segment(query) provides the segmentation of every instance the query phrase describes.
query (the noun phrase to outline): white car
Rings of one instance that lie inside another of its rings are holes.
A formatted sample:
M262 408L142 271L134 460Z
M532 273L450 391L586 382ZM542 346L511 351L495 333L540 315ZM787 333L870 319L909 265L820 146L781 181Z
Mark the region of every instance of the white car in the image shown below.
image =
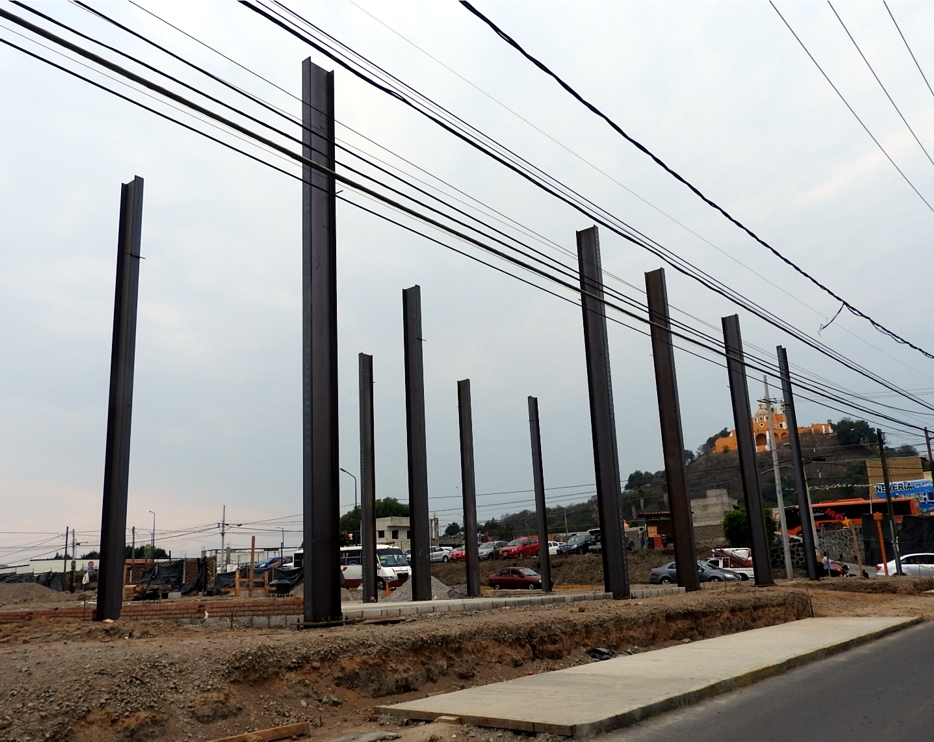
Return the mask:
M555 541L548 541L548 552L549 556L554 556L558 555L559 551L559 542Z
M429 562L448 562L450 559L450 553L454 550L449 547L435 546L431 546L429 554Z
M921 575L934 577L934 553L915 553L901 556L902 571L907 575ZM889 576L897 574L895 560L893 559L887 563ZM876 565L876 577L885 576L885 571L881 563Z

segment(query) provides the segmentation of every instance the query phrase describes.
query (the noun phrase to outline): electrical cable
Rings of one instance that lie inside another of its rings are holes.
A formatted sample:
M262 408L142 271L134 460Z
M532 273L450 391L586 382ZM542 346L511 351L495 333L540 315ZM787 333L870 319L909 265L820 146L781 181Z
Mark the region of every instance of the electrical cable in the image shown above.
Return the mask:
M902 31L891 10L888 5L887 0L883 0L883 4L896 28L925 83L931 93L932 97L934 97L934 89L929 81Z
M631 230L635 235L611 224L607 219L589 211L566 194L556 192L547 185L538 181L511 162L506 162L501 155L484 149L475 138L457 131L448 123L421 109L397 91L380 82L373 80L347 63L336 54L302 33L289 26L280 18L273 17L263 8L255 7L245 0L239 0L240 3L301 39L358 77L416 110L446 130L566 203L625 239L649 250L680 272L693 278L712 290L800 340L820 352L833 358L850 368L885 386L889 385L888 381L853 362L785 322L772 313L744 297L676 255L628 225L626 229ZM289 10L290 14L300 19L311 28L321 30L293 11ZM601 211L605 211L585 199L571 189L566 189ZM490 139L468 124L464 124L479 135ZM916 403L928 407L923 401L912 399ZM275 5L285 8L278 0ZM378 69L382 69L372 63L368 63ZM647 240L649 244L642 242L640 238ZM617 219L609 214L610 220Z
M420 219L424 221L424 217L422 215L416 214L411 210L404 208L406 207L401 207L403 211L407 213L409 216L413 216ZM484 249L488 249L488 246L481 245L475 240L470 240L468 237L468 241ZM450 229L436 223L435 223L431 224L437 228L445 229L446 231L451 232L451 230ZM550 280L554 280L554 277L548 275L542 274L541 270L537 272L544 277ZM299 157L293 154L295 153L290 153L286 150L283 148L276 148L286 152L292 157L296 159ZM385 197L380 197L379 195L374 193L370 190L369 192L371 196L376 196L377 198L381 198L381 200L385 201ZM565 284L564 285L565 287L570 289L573 291L577 291L576 287ZM645 321L640 317L636 317L631 313L623 311L631 316L633 316L641 321ZM465 235L455 235L457 234L452 232L454 235L459 237L463 239ZM254 157L257 161L262 162L267 165L263 160ZM228 123L225 120L220 117L216 117L216 115L213 117L217 118L221 118L219 119L226 122L224 123ZM521 262L515 261L511 259L513 263L514 262L518 262L516 263L522 265ZM184 103L187 103L184 98L180 100ZM369 190L367 189L363 189L362 192L366 192ZM226 143L222 143L226 146L231 146ZM353 184L353 186L359 186L359 184ZM288 173L286 173L293 176L291 177L298 177ZM394 204L394 206L401 206L398 204ZM528 270L528 266L524 265L522 266L527 268ZM236 150L236 148L232 148L236 151L240 151L241 150ZM283 172L280 168L275 168ZM169 117L168 116L169 120L174 120ZM197 132L196 128L192 130ZM350 184L354 183L351 181L349 181ZM42 59L41 57L37 57L38 59ZM428 220L430 224L432 220ZM150 87L154 87L151 85L147 86ZM148 108L147 108L147 110L153 110ZM108 90L107 88L103 88L103 89ZM177 95L176 98L180 98ZM247 132L249 131L247 130L243 130ZM501 254L500 257L504 257ZM620 309L617 307L613 307L618 309ZM558 281L560 282L558 283L564 283L562 282ZM123 97L126 99L124 96L120 96ZM35 56L37 55L33 55L31 56ZM192 127L188 127L186 128L190 128ZM59 68L61 69L60 65ZM21 47L20 50L22 50ZM216 138L215 141L217 141ZM43 60L46 61L48 60Z
M815 58L801 39L778 9L773 0L769 0L770 4L805 52L840 99L857 120L876 145L902 177L931 211L934 212L934 207L929 203L892 158L855 111ZM931 355L921 350L926 356L931 357Z
M686 187L706 204L720 213L728 220L813 284L841 303L853 314L867 321L876 329L896 341L921 353L930 359L934 359L934 355L896 334L848 302L793 261L788 258L698 189L642 144L629 135L602 111L582 97L579 93L539 60L530 54L501 29L466 0L460 0L460 4L485 23L504 41L515 49L534 65L551 77L568 93L595 115L604 120L612 129ZM900 170L905 179L933 213L934 209ZM770 4L778 11L770 0Z
M866 65L903 122L931 164L934 165L934 161L921 141L909 123L868 60L839 14L830 1L828 0L828 5L844 30Z

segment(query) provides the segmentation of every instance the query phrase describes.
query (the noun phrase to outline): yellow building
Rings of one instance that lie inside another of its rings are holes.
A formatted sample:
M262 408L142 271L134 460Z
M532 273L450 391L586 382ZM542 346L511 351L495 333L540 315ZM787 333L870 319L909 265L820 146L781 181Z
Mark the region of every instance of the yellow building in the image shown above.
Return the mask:
M769 408L765 402L760 402L758 407L751 420L752 428L757 452L771 451L768 420L769 414ZM785 414L773 403L772 408L773 425L775 432L776 444L780 445L788 437L788 428ZM737 450L736 430L731 430L728 436L716 439L714 443L714 452L719 453ZM798 427L798 434L815 434L824 435L832 433L831 420L824 423L816 423L808 427Z

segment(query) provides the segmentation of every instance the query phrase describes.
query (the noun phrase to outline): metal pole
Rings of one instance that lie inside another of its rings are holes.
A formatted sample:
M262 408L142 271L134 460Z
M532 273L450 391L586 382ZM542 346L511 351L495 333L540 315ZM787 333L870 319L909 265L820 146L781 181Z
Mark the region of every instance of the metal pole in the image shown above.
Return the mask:
M722 323L731 397L746 510L751 534L754 575L757 586L766 586L774 584L772 577L768 541L756 461L756 451L752 431L746 371L738 314L722 318Z
M536 397L529 396L528 400L533 476L535 495L539 548L539 559L541 574L542 588L544 592L551 592L553 588L548 541L547 516L545 493L538 401Z
M358 357L359 375L360 452L360 469L362 484L362 491L360 529L362 551L363 577L363 602L377 602L378 596L376 566L377 562L375 518L375 457L373 356L361 353Z
M309 624L328 623L342 620L339 555L339 457L337 351L336 208L334 179L303 164L302 252L303 256L303 447L304 622ZM302 65L303 156L334 170L334 75L306 59Z
M613 595L614 599L628 598L630 593L628 570L622 532L620 506L620 477L605 310L603 281L597 227L577 232L577 243L583 319L597 494L602 541L602 554L605 590Z
M155 534L156 516L154 512L150 510L149 512L153 515L153 522L151 534L151 546L150 559L154 565L155 559Z
M69 533L70 527L66 527L65 542L64 550L63 555L63 574L67 571L68 551Z
M472 405L469 379L457 381L461 471L466 562L466 580L468 597L480 597L479 559L477 537L477 522L474 449L472 427Z
M892 500L890 483L884 447L884 435L881 429L877 429L877 436L880 454L880 461L882 470L885 489L887 508L893 544L893 553L896 569L896 574L900 576L904 575L901 563L897 535L897 530L893 505Z
M696 563L696 549L690 502L687 487L683 437L664 269L659 269L645 274L647 305L649 311L656 386L671 517L678 582L687 591L699 590L700 586Z
M117 256L109 399L103 491L99 583L95 621L120 618L123 596L123 568L125 563L126 519L128 490L138 297L143 196L143 179L137 176L130 182L122 185Z
M424 375L422 345L420 287L416 285L403 291L405 377L409 499L412 578L413 582L412 591L413 600L424 601L432 600L430 562L430 545L427 469L427 454L424 391Z
M790 581L794 576L790 551L789 541L779 465L778 458L777 443L774 426L772 401L769 395L769 387L767 377L764 376L765 401L768 411L769 437L776 491L777 505L779 513L782 536L783 552L786 576Z

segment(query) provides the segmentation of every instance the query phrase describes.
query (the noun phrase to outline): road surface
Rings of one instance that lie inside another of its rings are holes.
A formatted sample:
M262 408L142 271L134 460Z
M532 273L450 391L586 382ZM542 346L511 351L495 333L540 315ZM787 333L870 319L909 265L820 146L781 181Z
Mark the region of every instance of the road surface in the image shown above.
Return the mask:
M658 716L639 724L595 738L601 742L810 742L930 742L934 736L934 622L913 627L853 650L687 708Z

